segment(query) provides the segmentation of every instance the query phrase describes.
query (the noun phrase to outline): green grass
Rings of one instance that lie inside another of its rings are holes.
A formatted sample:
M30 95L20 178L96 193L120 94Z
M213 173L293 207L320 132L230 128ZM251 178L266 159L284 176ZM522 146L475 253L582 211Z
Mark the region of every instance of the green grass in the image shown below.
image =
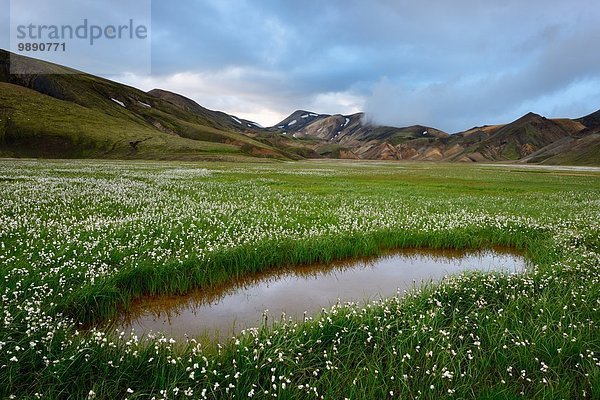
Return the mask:
M3 301L0 316L0 397L53 398L127 398L203 398L247 398L250 392L257 398L399 398L479 398L483 399L556 398L599 398L600 376L600 238L600 173L596 171L566 171L508 166L476 166L421 163L349 162L335 161L263 164L66 161L1 161L0 170L0 289ZM92 323L105 322L136 298L145 294L176 293L220 283L252 272L296 264L378 254L389 248L412 247L451 248L484 248L499 245L520 248L535 267L522 275L470 273L416 290L401 300L393 298L363 306L339 305L303 324L290 322L250 332L220 346L191 342L174 343L162 338L126 339L116 333L82 329Z

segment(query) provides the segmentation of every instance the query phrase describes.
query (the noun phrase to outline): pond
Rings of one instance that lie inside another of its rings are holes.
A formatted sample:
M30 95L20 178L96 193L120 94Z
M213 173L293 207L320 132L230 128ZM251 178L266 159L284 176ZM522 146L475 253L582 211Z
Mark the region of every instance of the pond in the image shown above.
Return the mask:
M297 267L257 274L207 290L198 290L184 296L167 296L147 297L134 302L129 311L114 322L117 329L129 331L133 328L138 337L153 332L178 339L202 335L213 337L228 337L246 328L257 327L264 323L265 313L268 322L280 319L283 312L288 317L298 320L315 315L337 302L363 302L396 295L427 282L438 281L445 276L473 270L486 271L520 272L526 268L526 260L512 249L498 248L493 250L473 251L441 250L400 250L379 257Z

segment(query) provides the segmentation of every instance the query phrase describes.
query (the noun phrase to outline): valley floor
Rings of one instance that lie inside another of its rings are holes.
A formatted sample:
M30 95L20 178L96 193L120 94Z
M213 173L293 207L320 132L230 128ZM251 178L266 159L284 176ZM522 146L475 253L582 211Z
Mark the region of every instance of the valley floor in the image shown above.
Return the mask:
M210 163L1 160L0 165L0 398L145 399L212 398L280 398L369 399L400 398L579 399L600 397L600 173L598 169L524 167L517 165L481 165L367 162ZM324 311L305 323L281 322L272 327L253 330L219 345L196 339L177 341L158 336L141 338L101 328L136 298L148 294L181 294L197 287L206 287L254 272L283 266L378 254L389 248L416 247L441 248L483 248L506 245L523 251L534 267L523 274L467 273L415 291L400 300L395 297L366 305L343 304Z

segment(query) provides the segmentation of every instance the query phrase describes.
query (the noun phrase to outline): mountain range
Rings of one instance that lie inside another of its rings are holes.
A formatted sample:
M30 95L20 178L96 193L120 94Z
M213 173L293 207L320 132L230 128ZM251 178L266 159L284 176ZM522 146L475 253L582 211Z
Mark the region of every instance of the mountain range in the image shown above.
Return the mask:
M62 66L15 55L0 49L0 156L7 157L220 160L249 160L259 158L289 159L328 158L383 160L416 160L462 162L518 162L550 164L600 165L600 110L578 119L549 119L531 112L505 125L483 125L460 133L449 134L433 127L418 125L403 127L380 126L373 123L362 113L347 115L332 115L303 110L298 110L274 126L268 127L223 112L210 110L183 96L157 88L148 92ZM10 62L18 63L20 72L29 69L36 74L10 74Z

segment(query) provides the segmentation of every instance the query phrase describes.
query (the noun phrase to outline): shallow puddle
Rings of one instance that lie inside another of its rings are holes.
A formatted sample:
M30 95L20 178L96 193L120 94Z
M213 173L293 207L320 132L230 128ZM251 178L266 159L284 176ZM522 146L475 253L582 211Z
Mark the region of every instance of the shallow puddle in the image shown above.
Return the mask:
M523 257L508 248L482 251L414 250L405 250L374 258L299 267L259 274L208 290L199 290L184 296L165 296L144 298L134 303L128 313L115 322L119 330L135 329L135 334L139 336L153 332L176 338L192 337L200 335L227 337L246 328L257 327L264 323L264 313L267 309L268 321L280 318L282 313L301 321L305 315L313 316L336 302L362 302L395 295L423 282L436 281L444 276L470 270L518 272L524 270L526 262Z

